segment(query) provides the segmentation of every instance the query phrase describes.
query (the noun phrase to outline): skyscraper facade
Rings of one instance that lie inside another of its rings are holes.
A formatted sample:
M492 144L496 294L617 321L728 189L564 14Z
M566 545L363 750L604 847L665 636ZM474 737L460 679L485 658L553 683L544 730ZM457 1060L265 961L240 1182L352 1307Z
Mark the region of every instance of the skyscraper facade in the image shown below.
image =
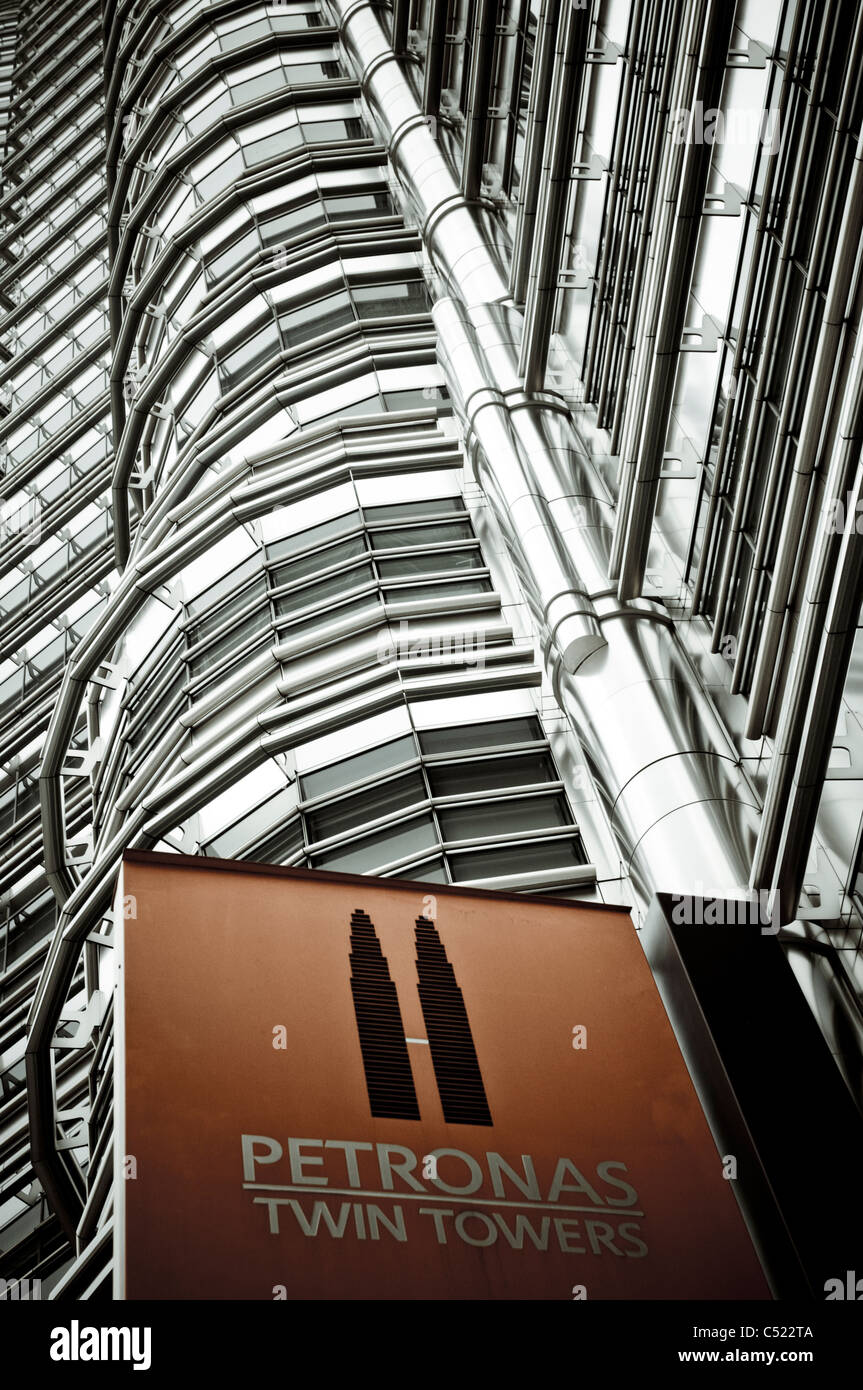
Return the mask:
M0 1275L41 1278L45 1291L84 1299L109 1289L112 1245L112 1000L116 866L130 846L631 904L638 923L654 893L763 897L847 1085L860 1098L863 779L860 611L863 380L859 345L863 16L851 0L583 0L316 0L78 4L25 0L0 8L0 392L3 558L0 579L0 874Z

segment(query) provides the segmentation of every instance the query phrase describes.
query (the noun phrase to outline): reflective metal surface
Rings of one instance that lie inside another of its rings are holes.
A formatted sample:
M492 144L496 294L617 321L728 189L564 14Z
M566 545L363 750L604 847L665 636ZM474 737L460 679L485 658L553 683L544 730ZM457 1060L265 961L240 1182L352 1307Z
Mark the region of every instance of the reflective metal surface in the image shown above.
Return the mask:
M729 897L780 885L783 948L848 1086L862 1096L863 642L859 636L860 219L862 11L840 0L821 6L645 0L609 5L313 0L232 4L21 0L14 25L0 17L0 494L0 834L0 993L0 1215L6 1272L39 1270L72 1298L99 1293L110 1256L112 882L126 846L541 891L632 905L638 924L655 890Z

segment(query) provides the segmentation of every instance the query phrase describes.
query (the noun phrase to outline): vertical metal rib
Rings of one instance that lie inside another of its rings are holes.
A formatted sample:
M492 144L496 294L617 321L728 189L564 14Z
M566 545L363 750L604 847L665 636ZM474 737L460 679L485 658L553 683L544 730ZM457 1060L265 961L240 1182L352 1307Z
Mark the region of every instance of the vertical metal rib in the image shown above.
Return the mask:
M737 401L729 398L724 412L714 469L714 478L708 504L701 554L693 588L692 609L695 615L703 611L705 594L713 562L716 525L724 495L721 485L733 431ZM749 323L760 274L763 249L773 217L772 185L780 166L781 146L779 141L774 141L770 149L743 302L739 318L741 323ZM779 131L784 131L795 84L794 71L791 64L784 64L777 107ZM730 377L738 386L751 348L749 335L742 332L737 336ZM789 51L796 51L803 19L803 9L799 5L795 11L792 30L789 40ZM717 624L715 631L718 635L713 650L718 649L721 633Z
M647 411L640 437L630 510L627 518L618 590L620 599L636 598L642 590L678 361L711 159L711 146L687 143L684 161L655 345L650 366ZM713 0L708 9L700 57L696 96L706 111L718 107L734 14L723 0Z
M531 252L535 234L535 224L544 146L553 74L553 65L557 28L557 6L554 0L543 0L540 16L537 25L536 46L528 110L525 155L519 194L515 241L509 282L513 300L523 305L526 293Z
M584 72L588 27L586 13L571 6L562 10L558 33L554 95L552 101L553 115L547 129L543 162L543 179L530 267L519 369L526 391L531 392L543 389L557 287L558 273L571 180L572 163Z
M701 9L690 12L684 33L682 11L678 32L688 55L678 64L665 64L644 213L631 293L632 307L629 314L619 378L628 383L617 404L612 430L612 450L621 456L618 498L618 514L610 560L610 578L619 579L636 472L640 432L647 410L651 360L662 300L662 282L669 256L684 147L674 147L666 158L665 135L670 111L689 108L694 98L697 72L697 36L702 15Z
M428 114L437 117L439 113L445 50L445 43L448 14L448 0L432 0L424 69L423 110Z
M659 171L665 144L673 66L662 62L662 53L676 48L682 17L680 4L652 6L650 31L645 49L635 115L630 122L633 145L624 156L626 170L645 165L648 171L645 180L627 177L626 197L620 220L624 244L618 257L611 251L603 252L603 266L609 261L614 267L614 288L607 318L606 341L598 383L594 383L598 426L612 429L611 454L618 453L618 438L628 395L628 381L619 364L626 358L630 327L639 321L649 232L660 187ZM618 351L614 339L622 318L626 320L628 330ZM664 69L658 91L654 87L647 66ZM612 413L610 397L613 389L617 393Z
M410 0L393 0L392 37L392 43L393 51L398 55L405 54L408 36Z
M477 199L480 191L486 131L488 116L497 9L496 0L480 0L477 22L473 41L461 184L464 195L469 199Z
M758 737L763 730L769 695L775 679L778 652L812 479L824 427L824 403L828 400L848 312L848 301L863 231L863 135L858 142L849 189L838 240L800 436L766 610L748 712L747 737ZM837 125L831 170L837 176L844 131ZM818 262L814 255L812 276L818 275ZM830 188L833 181L829 176L825 187Z
M634 89L636 113L643 97L644 85L637 80L644 13L640 6L630 10L628 35L621 100L617 116L610 173L611 177L599 243L605 252L600 259L593 314L590 319L583 371L586 399L593 399L594 366L600 332L600 325L606 317L604 311L608 280L616 265L613 247L617 240L618 200L622 183L626 180L633 195L637 180L626 178L628 172L624 164L623 155L627 142L632 136L630 117ZM654 6L651 15L651 24L655 23L657 10ZM623 235L626 229L626 218L624 213ZM609 328L613 331L614 314ZM637 113L634 124L639 126Z
M731 522L724 549L723 560L715 601L714 639L713 650L717 650L729 626L730 589L737 566L741 534L744 530L754 458L766 398L771 385L771 359L763 352L758 367L757 391L749 415L749 425L737 478ZM818 80L826 53L825 33L828 27L825 19L821 29L813 79L801 143L801 156L796 165L785 218L785 230L776 271L772 279L769 308L763 338L764 343L774 342L780 321L783 295L797 237L798 210L805 185L808 161L819 110L817 94Z
M761 825L753 862L752 885L760 888L770 881L780 886L783 908L793 916L797 905L859 615L863 564L863 535L858 534L855 523L863 493L860 450L863 445L863 349L858 338L844 414L831 467L817 550L810 567L810 579L774 751ZM842 500L844 529L834 529L831 502Z

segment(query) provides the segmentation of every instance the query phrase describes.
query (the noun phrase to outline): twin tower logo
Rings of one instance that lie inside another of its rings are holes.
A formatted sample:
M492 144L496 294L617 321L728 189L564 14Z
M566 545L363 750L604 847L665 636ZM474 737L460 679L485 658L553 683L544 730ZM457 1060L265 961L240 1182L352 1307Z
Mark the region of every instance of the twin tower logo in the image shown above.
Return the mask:
M371 1112L374 1117L420 1120L420 1111L397 993L374 926L367 913L359 909L351 913L351 986ZM452 1123L489 1126L493 1124L462 993L433 922L420 915L415 921L417 986L428 1038L409 1041L428 1043L445 1120Z

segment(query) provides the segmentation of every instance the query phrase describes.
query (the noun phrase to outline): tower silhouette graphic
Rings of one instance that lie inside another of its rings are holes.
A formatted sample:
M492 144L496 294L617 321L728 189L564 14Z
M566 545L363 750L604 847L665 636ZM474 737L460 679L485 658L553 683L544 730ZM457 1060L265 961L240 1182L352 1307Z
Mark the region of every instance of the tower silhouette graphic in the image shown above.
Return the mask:
M351 914L351 987L372 1116L385 1118L420 1119L420 1114L396 989L370 917L359 908Z
M421 1119L397 992L371 918L362 908L352 912L350 942L351 988L372 1116L383 1118ZM435 1076L445 1120L449 1123L493 1125L464 999L434 923L421 915L415 920L417 985Z
M423 916L416 919L415 928L417 947L418 989L437 1083L445 1119L449 1123L488 1125L492 1123L477 1055L462 993L435 926Z

